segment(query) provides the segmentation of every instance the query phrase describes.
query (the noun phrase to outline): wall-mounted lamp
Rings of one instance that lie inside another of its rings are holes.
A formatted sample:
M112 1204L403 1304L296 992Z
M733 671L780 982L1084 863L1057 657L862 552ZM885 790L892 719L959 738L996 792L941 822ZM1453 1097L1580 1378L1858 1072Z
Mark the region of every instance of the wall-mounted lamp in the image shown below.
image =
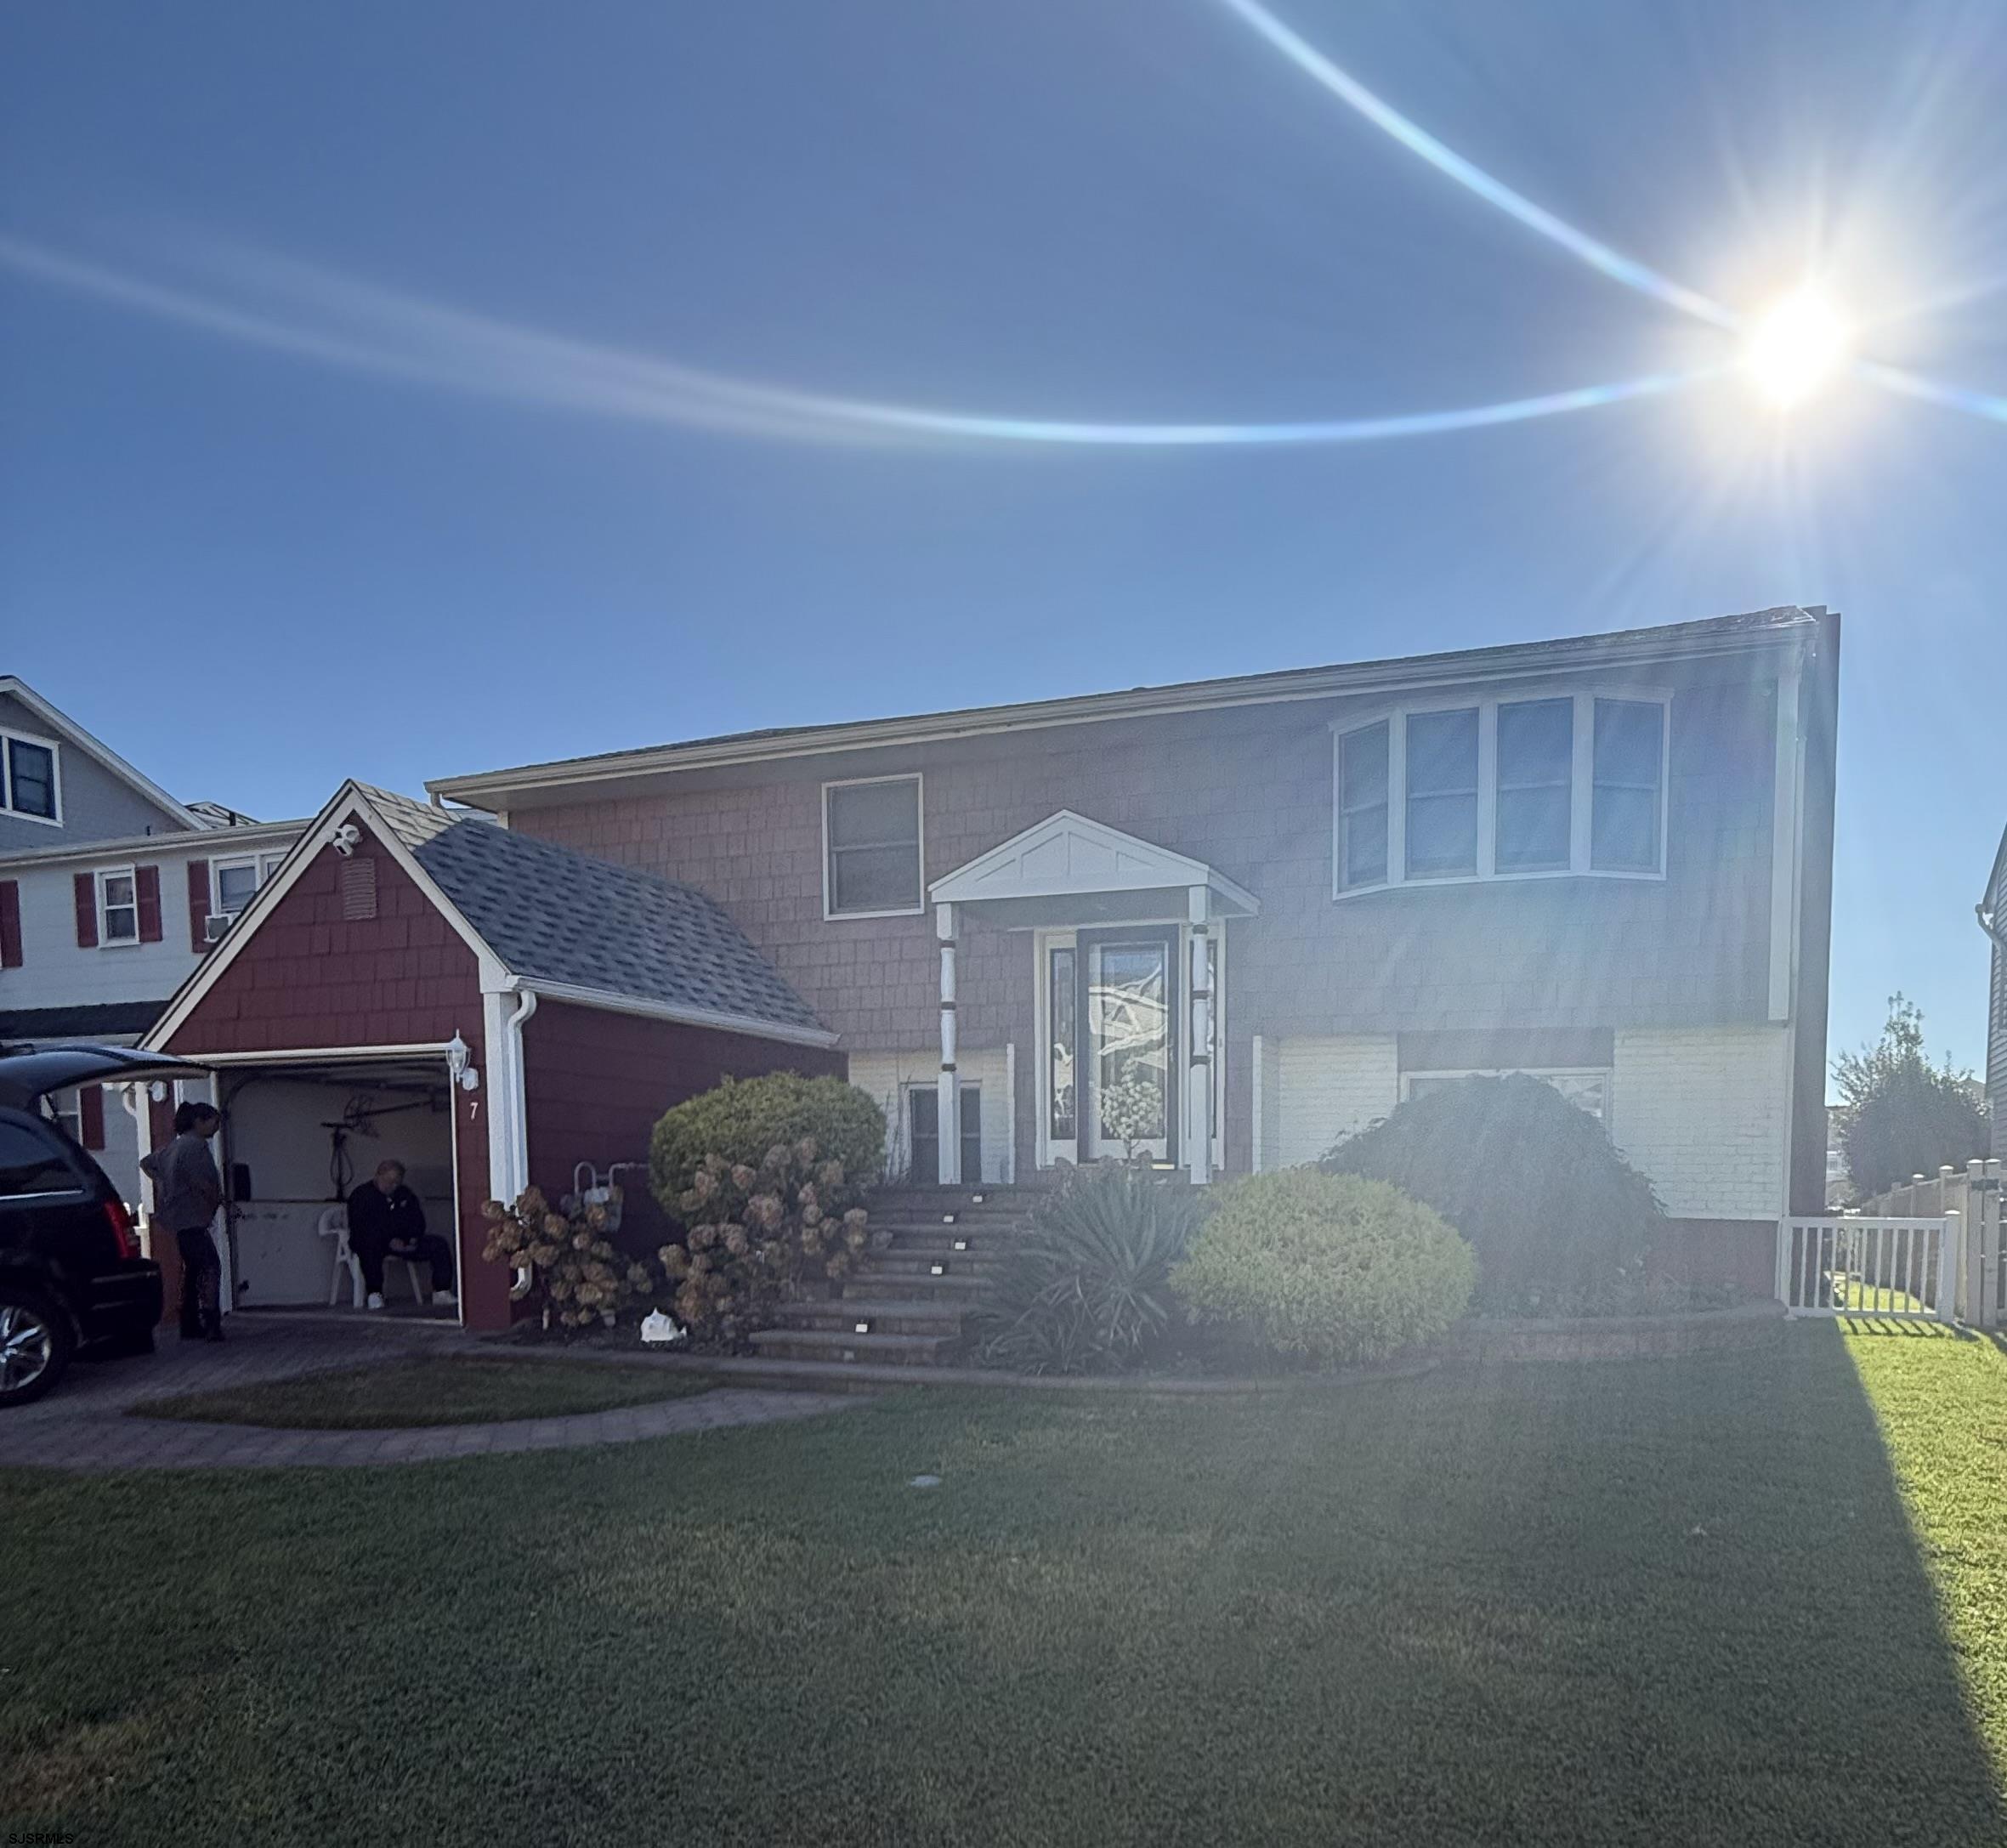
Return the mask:
M479 1072L470 1065L471 1050L456 1029L446 1048L446 1061L451 1082L463 1091L470 1092L478 1091L480 1083Z

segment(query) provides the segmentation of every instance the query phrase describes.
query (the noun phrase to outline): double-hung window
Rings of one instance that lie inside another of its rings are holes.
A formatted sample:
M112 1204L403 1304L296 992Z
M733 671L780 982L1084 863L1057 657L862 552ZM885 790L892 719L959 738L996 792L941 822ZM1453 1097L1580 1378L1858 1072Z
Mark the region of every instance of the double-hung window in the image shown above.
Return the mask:
M99 916L99 941L101 945L137 944L139 940L139 924L136 875L133 868L103 869L97 873Z
M1407 709L1339 728L1335 745L1335 889L1340 894L1398 884L1579 875L1656 878L1664 872L1670 701L1664 694L1586 693L1480 700L1457 706Z
M214 912L233 917L242 911L285 859L282 851L218 860L213 864Z
M0 807L14 814L54 824L61 820L57 748L52 741L0 731Z
M876 916L917 913L922 910L921 779L916 774L824 785L825 908L827 917Z

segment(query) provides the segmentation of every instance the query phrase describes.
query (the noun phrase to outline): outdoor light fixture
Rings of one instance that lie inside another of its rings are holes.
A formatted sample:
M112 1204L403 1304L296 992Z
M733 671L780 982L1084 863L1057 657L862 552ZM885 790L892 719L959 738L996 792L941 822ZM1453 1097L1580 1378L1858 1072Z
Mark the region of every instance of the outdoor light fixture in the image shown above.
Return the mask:
M479 1074L470 1065L471 1050L456 1029L445 1052L451 1081L464 1091L471 1092L479 1088Z

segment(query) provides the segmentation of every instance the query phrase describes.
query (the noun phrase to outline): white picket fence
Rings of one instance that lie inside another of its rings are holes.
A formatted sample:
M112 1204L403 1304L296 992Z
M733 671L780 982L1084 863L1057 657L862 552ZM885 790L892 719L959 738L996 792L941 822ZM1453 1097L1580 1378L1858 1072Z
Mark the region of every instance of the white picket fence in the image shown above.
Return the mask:
M1932 1217L1787 1218L1779 1223L1776 1294L1792 1316L1854 1316L1950 1321L1954 1318L1959 1236L1957 1214Z
M1867 1316L1956 1321L1982 1330L2007 1327L2007 1262L2003 1262L2001 1162L1974 1160L1963 1171L1947 1165L1934 1178L1920 1176L1868 1203L1859 1214L1779 1222L1776 1293L1792 1315Z

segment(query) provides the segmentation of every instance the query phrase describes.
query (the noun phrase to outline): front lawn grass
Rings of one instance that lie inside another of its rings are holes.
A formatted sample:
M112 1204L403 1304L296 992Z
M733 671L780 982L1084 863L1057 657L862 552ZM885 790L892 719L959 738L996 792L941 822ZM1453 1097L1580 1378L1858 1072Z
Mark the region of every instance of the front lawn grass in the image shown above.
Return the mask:
M712 1389L716 1381L657 1369L576 1362L431 1356L142 1402L130 1409L137 1416L297 1429L383 1429L457 1425L561 1416L665 1400Z
M17 1471L0 1484L0 1809L12 1828L61 1827L91 1842L664 1841L770 1844L1839 1845L1999 1848L2007 1740L2007 1353L1939 1334L1857 1338L1801 1324L1763 1351L1590 1365L1517 1365L1332 1392L1183 1399L916 1392L821 1420L604 1449L366 1471L80 1478Z

